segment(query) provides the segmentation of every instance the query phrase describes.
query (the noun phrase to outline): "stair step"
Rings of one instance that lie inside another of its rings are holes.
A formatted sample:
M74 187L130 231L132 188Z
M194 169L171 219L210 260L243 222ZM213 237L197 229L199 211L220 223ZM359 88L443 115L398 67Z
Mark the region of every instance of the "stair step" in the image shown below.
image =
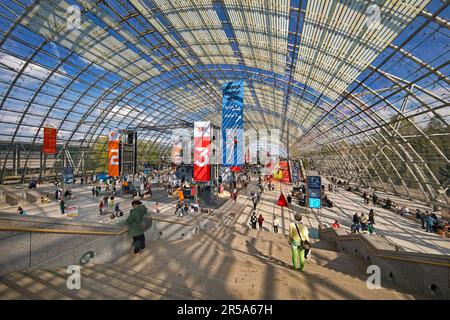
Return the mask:
M5 284L11 288L15 291L30 299L37 300L70 299L68 297L42 283L34 280L24 273L14 272L9 275L0 281Z
M17 286L13 282L13 286L9 286L3 282L6 279L2 277L1 279L0 277L0 300L24 300L28 299L26 295L25 295L23 291L21 291L22 293L12 289Z
M141 273L123 269L116 265L109 264L104 266L96 265L95 269L102 271L108 274L114 274L120 277L125 281L129 281L130 282L138 287L142 287L149 291L149 293L154 294L155 297L150 296L145 298L158 299L206 299L209 297L198 292L194 292L188 288L173 284L159 278L161 276L157 274L153 275L151 272Z

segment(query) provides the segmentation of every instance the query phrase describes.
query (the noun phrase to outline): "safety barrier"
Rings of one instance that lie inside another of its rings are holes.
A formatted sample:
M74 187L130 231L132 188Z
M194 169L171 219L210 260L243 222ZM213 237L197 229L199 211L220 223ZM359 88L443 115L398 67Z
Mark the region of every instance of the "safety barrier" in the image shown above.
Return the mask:
M374 235L359 234L359 235L350 234L346 231L341 229L325 228L319 228L319 234L320 238L328 241L336 246L337 251L350 253L360 256L365 259L368 265L376 265L380 267L382 281L386 283L394 283L409 289L417 293L440 299L450 299L450 256L400 251L396 251L392 244L388 243L383 239Z

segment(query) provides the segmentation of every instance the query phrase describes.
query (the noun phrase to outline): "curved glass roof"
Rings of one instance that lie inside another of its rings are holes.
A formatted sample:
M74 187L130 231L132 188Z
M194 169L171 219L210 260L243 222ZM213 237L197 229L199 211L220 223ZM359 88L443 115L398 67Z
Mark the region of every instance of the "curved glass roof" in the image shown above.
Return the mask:
M58 141L80 154L88 153L94 162L104 150L104 136L113 128L124 129L135 126L165 124L181 119L186 121L209 120L220 127L221 91L224 82L245 79L245 116L247 128L262 129L281 128L284 143L288 143L292 154L309 159L316 167L361 181L375 187L430 201L447 201L449 178L449 97L449 1L393 0L366 1L356 0L166 0L51 1L2 0L0 4L0 149L1 183L11 176L26 176L42 165L42 156L36 154L43 140L43 128L50 125L58 128ZM161 155L168 151L170 134L150 131L140 134L140 153L157 150ZM79 25L72 29L73 8L79 8L81 13ZM57 167L57 159L44 159L49 162L43 167ZM380 19L378 25L371 24L378 10Z

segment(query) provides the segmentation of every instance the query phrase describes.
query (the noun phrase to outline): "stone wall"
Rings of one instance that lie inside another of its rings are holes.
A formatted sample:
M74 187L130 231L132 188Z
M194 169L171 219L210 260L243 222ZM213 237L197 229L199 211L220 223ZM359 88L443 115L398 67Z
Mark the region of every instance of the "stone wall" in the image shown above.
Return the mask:
M319 230L320 235L320 239L326 240L333 244L338 252L345 252L360 256L366 261L368 265L376 265L380 267L381 273L381 285L398 285L413 292L435 299L450 299L450 256L397 251L395 251L392 245L386 242L382 238L372 235L350 235L345 230L328 228Z
M16 271L32 270L38 268L52 268L71 265L78 265L81 257L90 250L95 254L93 262L98 264L103 263L120 256L131 250L132 240L125 232L119 235L83 235L56 233L22 232L0 231L0 276ZM7 214L0 214L0 226L30 228L66 230L111 232L116 233L127 229L114 225L109 225L58 218L59 219L31 216L22 216ZM176 221L155 217L151 228L145 232L146 240L155 239L171 241L191 238L201 230L217 228L222 222L220 218L200 216L187 223L182 220Z

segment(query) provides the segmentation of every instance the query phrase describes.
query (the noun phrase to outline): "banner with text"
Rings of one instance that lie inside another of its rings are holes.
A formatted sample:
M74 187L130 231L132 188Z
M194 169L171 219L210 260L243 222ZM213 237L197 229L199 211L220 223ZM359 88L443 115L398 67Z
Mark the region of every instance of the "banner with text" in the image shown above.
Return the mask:
M211 122L207 121L208 122L194 122L194 175L193 179L197 182L209 182L211 177L210 161L211 155Z
M243 114L244 82L240 81L226 83L223 89L222 114L222 166L241 166L244 162L245 146L243 122Z
M118 177L120 173L119 166L119 133L116 131L112 131L109 133L108 150L108 175L112 177Z
M43 150L42 150L44 154L54 154L57 152L56 148L56 144L57 130L54 128L44 128L44 137Z

